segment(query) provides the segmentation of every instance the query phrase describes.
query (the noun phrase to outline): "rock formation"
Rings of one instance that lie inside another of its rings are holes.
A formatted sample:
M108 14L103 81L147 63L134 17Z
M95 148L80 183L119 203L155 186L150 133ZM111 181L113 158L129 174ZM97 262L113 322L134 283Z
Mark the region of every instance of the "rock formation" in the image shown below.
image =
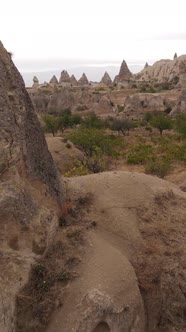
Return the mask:
M182 60L179 64L179 81L178 85L182 88L186 88L186 56L185 59Z
M123 61L120 68L119 74L115 77L114 82L114 83L118 84L119 83L124 83L129 81L132 76L132 74L129 69L125 60L123 60Z
M67 71L65 70L64 69L61 73L60 79L59 82L61 84L66 83L70 84L71 82L70 77Z
M58 84L59 83L55 75L54 74L49 83L54 84Z
M177 53L175 53L174 56L173 60L177 59L178 55L177 57Z
M57 227L57 206L62 204L63 198L63 192L56 169L53 162L51 155L48 150L47 145L31 101L24 85L23 80L13 63L9 55L0 41L0 129L0 175L1 179L0 188L0 237L1 241L0 278L0 331L6 332L15 331L14 320L15 296L26 281L31 265L34 261L36 255L43 253L47 246L51 241Z
M137 74L133 75L133 79L139 82L144 82L142 81L151 82L161 83L166 82L177 82L175 83L176 85L179 78L179 86L184 87L182 88L186 87L186 71L185 67L186 55L183 55L176 58L176 57L172 60L166 59L160 60L156 62L151 66L145 67L142 71Z
M39 84L39 81L37 77L35 75L33 78L33 86L32 87L34 88L38 88Z
M144 69L148 68L149 66L147 62L146 63L144 67Z
M106 85L111 85L112 83L112 81L108 73L106 72L105 72L102 78L100 83L102 83Z
M142 118L145 111L165 111L168 107L171 108L174 106L174 101L170 100L163 96L147 93L138 93L126 97L123 105L124 107L124 114L131 118L139 119Z
M175 107L174 107L170 113L171 116L174 116L180 113L186 113L186 89L183 89L177 99Z
M73 74L70 78L70 79L72 86L77 86L78 83L74 75Z
M88 85L89 83L89 82L84 72L82 76L78 81L78 84L81 85Z

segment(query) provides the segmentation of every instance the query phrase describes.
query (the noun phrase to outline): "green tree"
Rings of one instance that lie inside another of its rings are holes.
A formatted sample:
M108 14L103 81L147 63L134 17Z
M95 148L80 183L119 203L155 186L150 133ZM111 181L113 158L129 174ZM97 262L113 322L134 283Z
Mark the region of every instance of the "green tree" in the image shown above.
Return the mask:
M172 119L167 116L164 114L156 114L158 115L154 115L154 116L150 121L150 123L153 127L158 129L160 133L161 136L164 130L168 130L172 129L173 126Z
M130 129L134 127L134 123L131 120L127 119L116 119L112 122L111 127L111 129L114 131L118 131L118 134L120 134L120 132L124 135L129 135Z
M57 132L58 128L58 120L55 116L51 115L47 115L49 114L45 115L42 118L45 124L45 130L50 133L52 133L52 134L54 137Z

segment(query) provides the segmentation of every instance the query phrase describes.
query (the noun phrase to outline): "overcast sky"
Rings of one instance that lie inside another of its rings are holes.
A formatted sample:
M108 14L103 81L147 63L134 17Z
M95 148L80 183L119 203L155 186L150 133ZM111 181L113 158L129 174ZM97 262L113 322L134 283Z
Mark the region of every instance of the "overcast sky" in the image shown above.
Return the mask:
M157 60L161 58L172 58L175 51L180 55L186 53L186 23L185 16L186 4L185 0L113 0L34 0L30 1L26 0L1 0L0 8L1 12L0 27L0 37L5 47L14 54L14 61L19 63L23 60L65 59L74 60L79 59L83 60L107 61L137 60Z

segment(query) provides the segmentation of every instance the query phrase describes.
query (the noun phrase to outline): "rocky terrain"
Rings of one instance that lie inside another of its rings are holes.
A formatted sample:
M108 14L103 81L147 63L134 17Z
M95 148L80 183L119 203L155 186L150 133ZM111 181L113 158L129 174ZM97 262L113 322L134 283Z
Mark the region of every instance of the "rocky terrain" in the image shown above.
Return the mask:
M186 332L186 277L185 273L186 255L185 239L186 207L186 193L175 185L169 182L153 176L132 172L114 171L69 178L59 177L36 114L53 110L70 107L76 111L88 111L92 108L103 114L116 113L117 102L130 112L134 109L137 114L140 107L147 109L183 106L184 92L178 97L179 92L171 92L171 95L147 94L141 95L137 89L105 90L82 86L73 91L67 86L59 88L54 77L50 86L41 89L37 87L29 92L34 103L35 109L24 86L22 78L12 62L11 56L0 42L0 124L1 128L0 139L0 223L0 332L56 332L60 331L67 332L115 332ZM63 160L82 159L84 155L73 146L67 148L66 143L62 137L47 136L47 142L58 167ZM124 62L119 76L126 74L125 79L131 79ZM63 72L61 79L69 81L68 73ZM38 84L37 77L34 82Z

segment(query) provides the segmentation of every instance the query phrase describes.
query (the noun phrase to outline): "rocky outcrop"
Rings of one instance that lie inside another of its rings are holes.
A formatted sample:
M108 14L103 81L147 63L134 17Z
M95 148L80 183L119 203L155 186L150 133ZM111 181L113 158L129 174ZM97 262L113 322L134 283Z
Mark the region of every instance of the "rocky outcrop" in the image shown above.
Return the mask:
M129 69L125 60L123 60L123 61L120 68L119 74L115 77L114 82L114 83L118 84L119 83L124 83L128 81L129 81L132 76L132 74Z
M136 93L138 94L131 95L126 97L124 103L123 108L124 106L124 112L126 116L133 118L137 118L135 119L142 117L145 111L164 111L169 108L171 109L172 108L174 104L172 100L167 99L167 98L160 95L158 95L147 93Z
M172 82L176 85L179 79L179 86L184 87L186 87L186 66L185 68L186 55L181 55L183 56L175 57L173 60L165 59L156 62L151 66L145 67L140 73L133 75L133 79L139 82L145 81L148 82L154 82L159 83L168 82Z
M70 78L70 79L72 86L77 86L78 83L74 75L73 74Z
M36 88L40 87L39 86L39 81L37 77L35 75L33 78L33 86L31 87Z
M78 84L81 85L88 85L89 83L89 82L84 72L82 76L78 81Z
M100 83L102 83L106 85L111 85L112 83L112 81L108 73L106 72L105 72L102 78Z
M183 88L186 88L186 55L185 57L179 64L179 81L178 85Z
M14 311L15 309L15 297L19 290L27 279L31 264L34 262L36 255L42 254L52 239L57 227L57 212L63 201L63 190L55 167L31 101L24 85L23 79L12 62L11 57L0 42L0 125L1 129L0 134L0 176L1 180L0 187L0 222L1 226L0 231L1 246L0 271L0 331L6 332L15 331Z
M146 63L144 67L144 69L148 68L149 66L147 62Z
M183 89L177 99L175 107L174 107L170 113L171 116L174 116L181 113L186 113L186 89Z
M55 75L54 74L49 83L52 84L58 84L59 83Z
M175 53L173 59L173 60L177 59L178 55L177 57L177 53Z
M66 83L70 84L71 82L71 80L69 75L67 71L65 70L64 69L61 73L60 79L59 82L61 84Z

